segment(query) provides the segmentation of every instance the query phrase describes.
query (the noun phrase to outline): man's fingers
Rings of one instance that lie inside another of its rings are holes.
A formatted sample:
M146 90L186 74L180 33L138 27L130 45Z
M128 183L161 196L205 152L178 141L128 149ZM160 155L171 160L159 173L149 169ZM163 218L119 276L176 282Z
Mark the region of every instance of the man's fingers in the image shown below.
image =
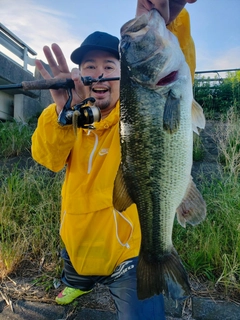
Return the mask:
M48 72L44 67L40 60L37 60L36 58L35 63L35 64L40 73L44 79L50 79L52 78L50 74Z
M174 20L182 9L183 9L186 4L186 3L191 4L196 2L198 0L138 0L137 5L136 17L137 16L146 13L152 9L154 8L158 10L161 15L164 19L166 23L167 24Z
M169 0L138 0L136 15L138 16L147 12L154 8L157 9L166 22L167 23L169 19L170 15L169 6Z
M71 71L71 76L72 80L74 80L75 81L80 79L80 70L76 68L73 68Z
M170 17L169 0L153 0L150 2L152 2L155 9L157 9L166 22L167 24L168 22Z
M43 50L46 58L51 69L54 77L58 76L61 73L69 73L69 71L66 60L60 47L56 44L52 44L52 51L51 50L48 46L44 46ZM54 52L55 57L53 55Z
M57 76L60 72L60 71L55 60L51 51L49 47L48 46L44 46L43 49L45 56L51 69L54 76Z
M52 49L55 55L60 68L61 72L65 73L69 73L70 72L68 67L67 62L63 53L60 47L55 43L52 44Z
M77 103L82 102L80 101L84 100L85 92L85 87L81 79L81 77L80 70L76 68L73 68L71 72L71 77L73 81L74 79L75 88L76 96L77 94L76 101Z

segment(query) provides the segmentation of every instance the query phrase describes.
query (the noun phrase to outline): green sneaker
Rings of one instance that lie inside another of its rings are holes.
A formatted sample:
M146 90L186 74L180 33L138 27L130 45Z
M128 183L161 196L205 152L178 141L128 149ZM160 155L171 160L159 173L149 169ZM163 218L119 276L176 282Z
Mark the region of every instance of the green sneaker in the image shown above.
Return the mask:
M78 297L84 294L91 292L93 290L87 291L83 291L79 289L75 289L70 287L65 287L65 289L61 292L58 295L55 300L57 303L58 304L65 305L70 303Z

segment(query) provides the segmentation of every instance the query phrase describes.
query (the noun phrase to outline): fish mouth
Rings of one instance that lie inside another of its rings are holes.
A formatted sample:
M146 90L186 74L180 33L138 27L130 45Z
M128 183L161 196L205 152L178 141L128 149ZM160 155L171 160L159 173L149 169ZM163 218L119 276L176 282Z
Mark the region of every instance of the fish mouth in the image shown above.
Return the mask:
M178 71L174 71L172 72L163 78L159 80L157 84L155 85L158 86L164 86L169 84L173 82L177 79L178 73Z
M147 28L149 24L149 20L153 19L157 16L163 19L160 14L157 10L153 8L148 12L141 15L127 22L121 27L120 32L121 36L123 36L125 34L132 33L136 33L136 35L140 35L141 33L145 33Z
M121 36L123 36L129 34L141 32L145 32L145 28L147 27L148 23L148 18L147 14L145 14L133 19L127 22L121 27L120 32Z

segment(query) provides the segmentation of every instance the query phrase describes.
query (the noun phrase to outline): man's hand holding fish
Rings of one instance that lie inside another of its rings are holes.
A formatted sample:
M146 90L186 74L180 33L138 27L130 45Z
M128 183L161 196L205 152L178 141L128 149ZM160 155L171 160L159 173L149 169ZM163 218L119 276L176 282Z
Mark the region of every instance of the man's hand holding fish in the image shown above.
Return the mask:
M187 3L192 4L190 3L194 3L198 0L138 0L137 7L136 15L138 16L144 13L146 13L152 9L154 9L158 10L161 15L164 19L167 25L168 24L174 20Z

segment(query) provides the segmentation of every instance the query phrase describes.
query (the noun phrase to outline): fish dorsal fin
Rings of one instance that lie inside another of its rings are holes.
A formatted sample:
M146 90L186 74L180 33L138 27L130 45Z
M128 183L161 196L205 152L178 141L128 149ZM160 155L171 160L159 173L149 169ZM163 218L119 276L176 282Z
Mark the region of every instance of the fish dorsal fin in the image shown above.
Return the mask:
M164 109L163 120L163 127L167 132L172 133L176 132L178 130L180 122L180 99L174 96L174 95L171 89L168 94Z
M193 99L192 106L192 123L193 131L198 134L199 134L199 129L197 128L204 129L206 121L205 118L202 107L199 105L195 99Z
M113 205L116 210L120 212L125 211L133 202L131 198L128 193L127 188L123 177L122 168L120 164L114 183L113 196Z
M206 215L206 204L201 194L192 180L191 176L190 179L189 184L182 202L177 209L177 218L179 223L184 227L186 227L186 223L188 223L194 226L198 224L205 219Z

